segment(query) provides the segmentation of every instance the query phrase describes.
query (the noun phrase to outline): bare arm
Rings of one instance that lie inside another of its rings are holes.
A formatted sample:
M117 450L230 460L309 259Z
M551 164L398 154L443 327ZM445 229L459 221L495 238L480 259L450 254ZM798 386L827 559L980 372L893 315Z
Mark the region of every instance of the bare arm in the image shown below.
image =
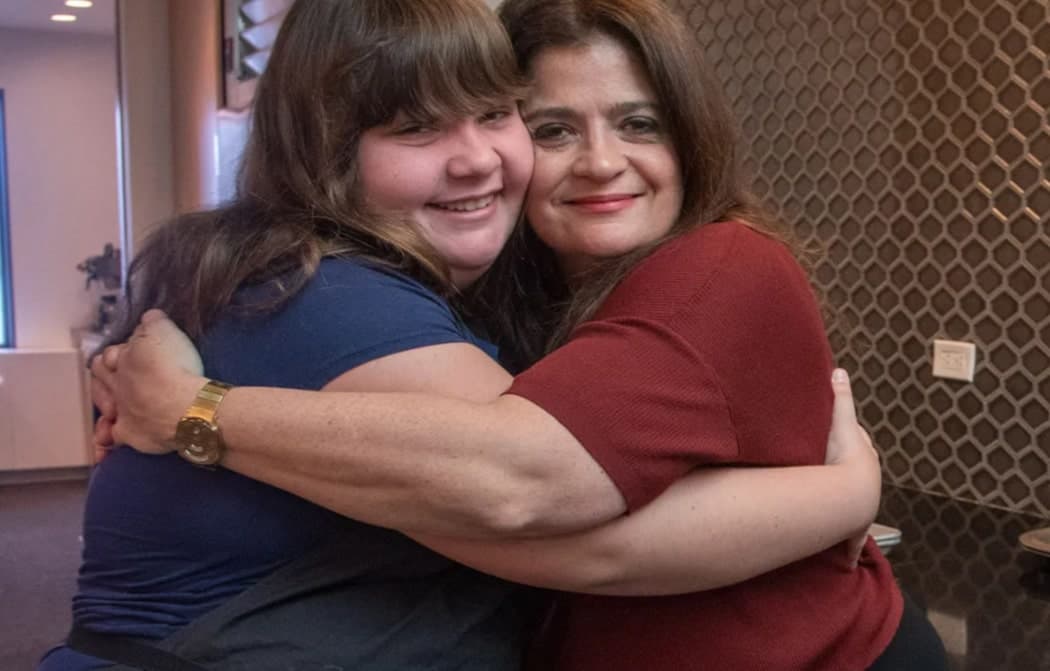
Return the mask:
M383 507L383 496L371 498L344 484L338 466L320 478L300 473L297 458L281 461L249 452L241 461L239 470L345 513L363 509L361 519L403 528L423 528L414 537L445 555L479 569L517 582L582 592L625 595L678 593L712 588L741 581L819 551L867 529L878 506L879 469L866 436L856 423L848 383L834 384L837 398L827 466L771 469L709 469L687 476L646 508L590 531L535 540L475 540L432 535L442 528L412 507ZM421 391L455 393L464 399L483 400L504 390L510 378L499 369L475 371L469 386L449 390L447 381L463 369L447 369L448 362L460 363L471 348L457 345L423 348L363 365L337 379L331 387L355 387L383 391L410 385ZM426 508L427 485L416 485L416 506ZM192 368L196 361L190 358L183 364ZM294 457L299 451L293 448L285 456ZM452 533L462 535L465 529L456 527Z
M569 591L623 596L673 594L717 588L740 582L829 548L846 538L863 539L878 509L881 479L878 458L866 433L857 425L849 382L843 377L835 380L835 411L829 445L829 465L786 468L704 468L681 479L649 505L623 518L586 532L550 538L501 541L455 539L413 534L416 540L457 561L502 578L526 584ZM855 560L859 547L843 547L843 561Z
M480 350L464 343L420 348L378 359L349 371L328 386L329 393L244 387L232 390L221 405L218 417L228 449L223 466L302 496L345 515L374 524L413 531L475 537L561 533L592 527L622 514L626 507L619 490L575 438L552 417L523 398L498 396L510 385L511 377ZM192 345L171 322L152 313L123 349L115 373L97 361L93 372L114 389L119 411L114 437L146 451L167 452L175 424L205 379L185 369L200 368ZM340 393L343 388L387 393ZM397 393L393 390L414 390L425 393Z
M349 393L315 394L248 388L234 390L223 404L221 425L230 448L225 465L256 478L250 465L255 458L285 464L309 478L321 478L353 490L342 513L376 524L414 530L437 530L458 535L544 535L588 528L624 513L624 501L611 480L568 431L540 409L525 400L509 396L484 404L418 394L385 394L381 396ZM406 510L413 510L413 520L403 519ZM259 424L258 416L274 418Z
M389 395L347 395L253 389L235 389L221 408L222 425L231 448L226 463L230 468L298 494L351 517L412 532L467 537L515 536L527 532L552 534L609 520L623 511L623 499L585 451L559 425L525 400L508 397L489 404L476 403L500 394L510 378L471 347L443 345L388 357L354 369L332 386L382 390L411 388L457 396L468 401L401 394L402 403L390 410ZM159 384L151 375L133 374L135 367L171 367L169 354L151 359L150 341L171 337L169 322L155 322L161 333L140 333L122 363L123 383L155 405L167 406L167 417L158 421L133 403L120 412L126 433L117 437L135 444L154 439L140 432L143 425L165 437L203 379L174 369L163 373ZM500 453L500 442L476 444L478 421L488 422L488 433L505 437L508 420L495 409L509 403L522 405L526 418L518 428L521 442L541 452L558 442L534 427L546 418L562 436L556 436L579 462L559 461L531 473L528 446L520 466L510 461L521 452ZM636 524L644 525L645 515L622 525L622 536L606 532L578 546L582 552L607 551L608 542L623 539L617 550L627 557ZM708 497L691 504L686 496L679 505L653 509L688 518L691 510L715 511ZM804 550L790 556L796 559L830 544L809 525L802 526ZM354 418L377 424L385 436L393 425L404 446L390 443L354 427ZM814 511L825 514L829 510L819 490L801 482L789 495L812 490ZM731 483L741 476L738 492L766 486L763 481L750 485L745 477L761 471L743 471L724 480ZM664 518L655 515L652 533L663 533ZM833 527L824 530L837 541L844 536ZM763 533L740 533L748 544ZM731 521L725 534L738 527L733 517L713 516ZM590 478L594 484L590 490L579 485ZM538 529L527 524L534 519L544 522ZM466 380L469 384L452 385L449 380ZM434 447L435 434L446 438ZM133 389L145 379L145 391ZM856 519L850 518L849 528L857 529ZM422 453L417 444L431 445ZM769 507L760 512L769 520ZM165 394L148 393L161 388Z

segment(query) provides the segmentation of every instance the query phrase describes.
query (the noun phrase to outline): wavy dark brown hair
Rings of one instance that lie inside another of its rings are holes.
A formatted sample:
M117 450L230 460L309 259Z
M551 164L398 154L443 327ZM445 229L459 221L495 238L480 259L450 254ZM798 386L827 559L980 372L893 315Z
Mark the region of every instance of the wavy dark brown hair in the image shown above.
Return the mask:
M664 243L709 223L734 219L794 246L781 223L760 204L739 164L737 127L722 92L701 57L699 46L684 30L685 23L659 0L507 0L498 10L510 36L521 69L528 76L535 58L546 48L583 46L598 35L614 39L633 54L648 75L681 170L683 197L681 213L666 236L644 247L597 265L576 283L571 293L563 280L555 281L556 269L552 251L527 230L514 236L504 257L517 260L517 265L497 266L486 282L494 304L502 300L524 301L529 308L516 317L509 307L495 312L508 316L499 330L519 339L514 345L527 361L564 342L576 326L592 316L616 285L647 256Z
M298 0L287 13L266 70L258 82L248 141L233 202L214 210L183 215L158 227L133 262L124 321L111 340L125 340L145 309L161 307L192 337L199 336L231 302L239 287L270 282L267 303L236 306L244 310L275 310L304 286L325 256L350 255L403 271L446 296L454 294L446 265L415 227L398 216L371 211L359 187L357 150L362 131L390 122L399 112L429 120L478 114L494 102L520 97L523 83L504 28L482 0Z

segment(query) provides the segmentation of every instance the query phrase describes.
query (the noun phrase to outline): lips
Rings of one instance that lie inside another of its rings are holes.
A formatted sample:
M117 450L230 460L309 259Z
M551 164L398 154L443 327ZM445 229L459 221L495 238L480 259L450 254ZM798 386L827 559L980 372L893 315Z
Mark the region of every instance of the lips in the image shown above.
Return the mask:
M563 201L566 205L583 214L604 215L618 213L633 206L640 194L622 193L612 193L610 194L590 194L568 198Z
M610 203L630 200L638 196L636 194L626 193L615 193L611 194L597 194L581 196L565 199L566 202L572 204L586 205Z
M471 212L486 208L495 200L497 194L494 192L480 196L441 202L430 203L429 206L439 209L452 212Z

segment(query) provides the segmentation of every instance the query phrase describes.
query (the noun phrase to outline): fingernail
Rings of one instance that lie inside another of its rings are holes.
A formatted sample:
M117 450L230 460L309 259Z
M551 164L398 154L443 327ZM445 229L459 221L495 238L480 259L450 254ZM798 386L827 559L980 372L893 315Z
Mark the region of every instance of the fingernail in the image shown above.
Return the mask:
M845 370L840 368L838 368L833 371L832 376L832 381L838 383L843 383L848 381L848 376Z

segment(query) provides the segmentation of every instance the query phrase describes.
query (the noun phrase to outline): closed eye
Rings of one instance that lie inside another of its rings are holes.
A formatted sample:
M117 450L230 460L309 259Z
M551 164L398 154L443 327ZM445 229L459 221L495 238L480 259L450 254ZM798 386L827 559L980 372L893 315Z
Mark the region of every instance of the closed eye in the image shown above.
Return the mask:
M506 107L498 107L484 113L479 117L479 121L484 124L490 124L497 123L509 117L512 113L510 109Z
M423 123L408 123L397 127L393 130L393 134L397 136L406 137L421 135L430 132L436 131L436 127Z

